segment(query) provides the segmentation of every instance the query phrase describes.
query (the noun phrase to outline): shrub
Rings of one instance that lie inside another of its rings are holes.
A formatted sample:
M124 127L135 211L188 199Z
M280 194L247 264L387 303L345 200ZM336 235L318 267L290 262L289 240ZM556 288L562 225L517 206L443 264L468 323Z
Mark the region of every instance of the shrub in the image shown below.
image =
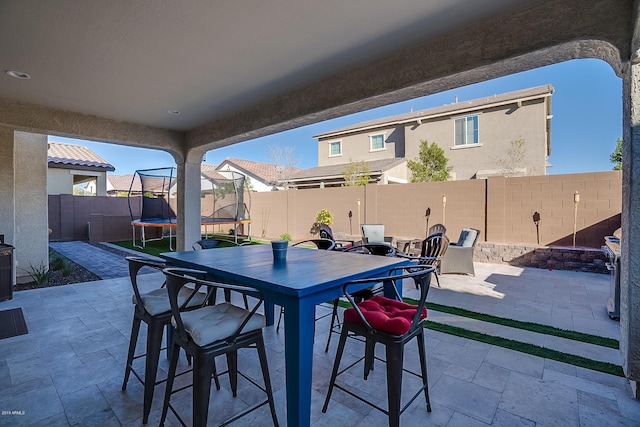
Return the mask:
M59 254L55 253L50 258L49 262L51 270L57 271L60 270L64 269L66 267L66 263L64 258Z
M318 213L316 217L316 223L319 224L324 224L329 225L333 224L334 219L333 214L329 211L325 209L321 209Z
M291 241L292 239L289 233L284 233L280 235L280 239L286 241Z
M42 264L36 266L30 265L29 269L26 271L34 282L39 285L44 285L48 283L50 275L50 271L45 264L41 263Z

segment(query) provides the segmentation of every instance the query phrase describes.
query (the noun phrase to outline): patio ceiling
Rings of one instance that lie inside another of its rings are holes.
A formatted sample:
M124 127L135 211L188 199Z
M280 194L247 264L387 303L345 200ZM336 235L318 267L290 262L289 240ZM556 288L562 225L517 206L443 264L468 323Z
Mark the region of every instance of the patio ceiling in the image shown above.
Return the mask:
M36 106L42 106L158 128L185 132L194 130L260 103L347 71L437 35L467 26L472 22L526 3L519 0L477 0L471 8L465 0L432 1L404 0L400 3L362 0L342 1L308 1L288 0L273 2L251 1L221 2L196 1L184 2L150 0L95 2L80 0L58 0L52 3L33 0L10 1L0 3L0 98ZM6 76L5 69L28 73L32 79L23 82ZM213 142L216 138L212 135L198 143ZM179 110L179 115L169 114L167 110Z
M151 0L95 2L80 0L11 0L0 2L0 121L1 126L127 144L184 151L194 147L206 150L354 112L541 65L538 59L461 78L463 72L580 38L605 40L619 49L628 39L632 2L564 2L557 0L478 0L471 3L464 0L404 0L400 2L357 0L298 1L165 1ZM549 63L584 56L584 47L543 61ZM7 69L30 74L31 80L17 80L4 73ZM123 129L124 124L138 126L140 136ZM95 131L99 128L121 128L120 133ZM29 115L56 118L40 122ZM597 58L612 54L605 51L594 54ZM405 90L430 81L418 90ZM90 132L81 126L90 122Z

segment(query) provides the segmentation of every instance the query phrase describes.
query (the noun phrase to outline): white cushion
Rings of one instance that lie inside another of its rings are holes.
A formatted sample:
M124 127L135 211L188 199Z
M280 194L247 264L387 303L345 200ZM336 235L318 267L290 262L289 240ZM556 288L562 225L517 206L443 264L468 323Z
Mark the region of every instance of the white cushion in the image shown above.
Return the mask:
M141 295L142 302L145 310L151 315L156 315L171 311L168 293L166 286ZM192 293L196 292L196 293L187 306L192 307L202 304L206 298L206 294L199 292L197 292L193 288L184 287L179 290L178 301L180 307ZM132 301L135 305L135 293L132 297Z
M244 309L226 302L217 305L205 307L191 311L182 312L181 317L186 331L192 338L195 344L203 346L228 337L235 332L250 312ZM266 320L264 316L257 313L252 316L244 327L241 333L245 333L263 328L266 324ZM174 318L172 318L172 325L176 328L176 323Z
M461 232L459 239L456 245L456 246L467 247L472 247L477 235L477 231L472 229L463 229Z

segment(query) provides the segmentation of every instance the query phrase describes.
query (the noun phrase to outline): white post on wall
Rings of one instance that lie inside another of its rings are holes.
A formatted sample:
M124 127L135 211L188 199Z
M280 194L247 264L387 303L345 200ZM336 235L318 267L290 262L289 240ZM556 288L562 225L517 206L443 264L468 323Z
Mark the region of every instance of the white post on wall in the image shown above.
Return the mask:
M442 196L443 212L443 217L442 222L443 226L445 224L446 212L446 204L447 200L446 195L444 195Z
M575 249L576 243L577 221L577 215L579 200L579 192L575 190L574 195L574 214L573 235L573 246Z

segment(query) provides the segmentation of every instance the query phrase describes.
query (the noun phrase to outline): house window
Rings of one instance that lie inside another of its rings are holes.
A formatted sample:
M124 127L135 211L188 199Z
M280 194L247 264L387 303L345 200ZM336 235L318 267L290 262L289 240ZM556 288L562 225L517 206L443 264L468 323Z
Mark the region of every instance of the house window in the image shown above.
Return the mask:
M376 135L371 135L369 136L370 140L370 151L373 151L384 150L385 148L384 134L378 134Z
M341 146L341 141L335 141L333 142L329 142L329 157L338 156L342 155Z
M478 115L455 119L455 146L459 146L470 145L479 143L479 134L478 129L479 117Z

